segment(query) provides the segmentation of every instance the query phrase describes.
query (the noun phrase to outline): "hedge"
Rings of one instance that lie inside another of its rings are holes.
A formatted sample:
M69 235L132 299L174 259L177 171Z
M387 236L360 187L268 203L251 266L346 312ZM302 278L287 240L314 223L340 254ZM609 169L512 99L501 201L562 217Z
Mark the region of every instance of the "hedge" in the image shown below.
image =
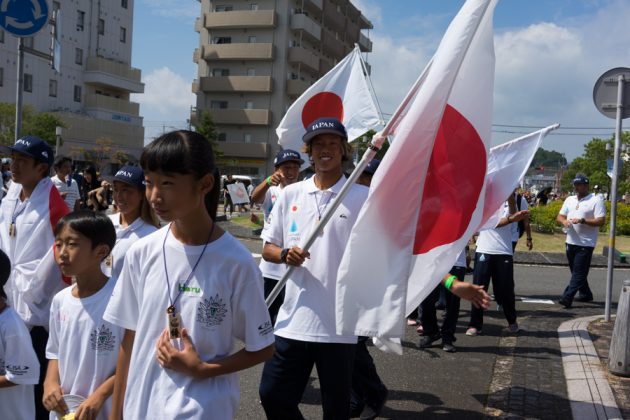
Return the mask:
M534 207L530 209L531 213L530 219L532 224L532 228L540 232L549 233L560 232L561 228L555 221L558 214L562 206L563 200L558 200L552 202L545 206ZM617 210L617 235L630 235L630 205L622 203L618 203ZM605 225L600 228L600 232L608 232L610 223L610 202L606 202L607 216Z

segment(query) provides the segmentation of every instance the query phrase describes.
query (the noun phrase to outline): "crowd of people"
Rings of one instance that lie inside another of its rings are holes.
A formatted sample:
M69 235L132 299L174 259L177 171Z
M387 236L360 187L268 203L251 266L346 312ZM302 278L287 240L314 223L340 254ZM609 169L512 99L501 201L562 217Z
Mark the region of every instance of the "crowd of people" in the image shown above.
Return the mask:
M302 419L298 406L314 366L318 370L324 418L377 418L387 401L388 391L366 346L369 339L335 332L335 304L337 272L350 232L366 197L379 160L371 161L324 228L319 224L346 181L343 168L352 151L343 123L331 117L311 122L302 140L314 174L299 181L302 158L298 150L280 150L274 160L275 171L249 192L252 205L262 205L264 217L262 261L258 267L247 249L215 223L222 188L211 145L200 134L184 130L164 134L143 149L139 166L123 165L110 180L100 179L92 166L73 172L71 159L55 155L47 143L31 135L20 139L8 150L6 193L0 205L0 407L12 418L28 419L61 418L70 413L75 419L166 418L234 418L239 397L237 372L264 362L259 391L262 407L268 419ZM512 253L521 235L526 235L528 249L533 247L526 198L514 192L500 209L496 225L478 233L472 284L464 281L468 262L463 249L453 267L421 305L419 319L423 329L418 346L425 349L441 338L443 351L453 352L461 297L473 303L467 336L482 334L483 312L489 305L488 287L491 280L496 300L503 308L509 333L519 333L515 304ZM567 249L572 277L560 303L569 308L573 299L593 299L586 279L594 241L585 242L603 221L601 200L588 193L588 179L580 175L574 180L577 196L568 198L557 219L567 230ZM289 270L287 286L268 309L265 299ZM441 328L437 325L436 306L441 301L447 312ZM301 248L303 238L320 229L308 251ZM244 344L240 351L235 348L236 339Z

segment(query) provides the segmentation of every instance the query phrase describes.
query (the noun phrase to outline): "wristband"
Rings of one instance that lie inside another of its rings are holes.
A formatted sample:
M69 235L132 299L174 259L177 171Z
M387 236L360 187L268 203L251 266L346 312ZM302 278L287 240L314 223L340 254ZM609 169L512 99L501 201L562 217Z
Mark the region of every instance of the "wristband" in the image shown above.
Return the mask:
M446 289L450 291L452 284L455 279L457 279L457 277L453 275L450 275L446 280L444 285Z
M581 218L580 220L580 224L584 224L585 222L585 218Z
M512 221L510 219L510 215L507 216L507 221L508 223L512 223Z
M287 248L283 249L282 250L280 256L281 263L282 263L286 264L287 262L286 260L288 255L289 249Z
M266 180L267 185L271 186L271 176L269 176Z

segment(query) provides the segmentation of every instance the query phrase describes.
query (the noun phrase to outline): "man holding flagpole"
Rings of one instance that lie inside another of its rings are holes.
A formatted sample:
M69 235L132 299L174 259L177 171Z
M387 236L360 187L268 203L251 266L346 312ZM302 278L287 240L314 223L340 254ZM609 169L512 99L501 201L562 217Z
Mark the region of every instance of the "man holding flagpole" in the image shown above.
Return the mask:
M350 416L350 393L357 338L353 333L337 334L335 330L335 309L337 270L352 227L368 193L367 187L354 184L307 253L302 250L303 242L320 221L346 181L341 164L352 156L345 128L339 120L334 118L320 118L308 124L303 138L305 150L316 172L313 177L284 188L274 206L270 218L261 235L264 241L263 258L269 262L296 267L286 283L285 300L279 311L275 325L276 351L273 358L265 364L259 391L264 410L269 419L303 419L298 407L313 366L317 368L321 389L324 419L344 419Z

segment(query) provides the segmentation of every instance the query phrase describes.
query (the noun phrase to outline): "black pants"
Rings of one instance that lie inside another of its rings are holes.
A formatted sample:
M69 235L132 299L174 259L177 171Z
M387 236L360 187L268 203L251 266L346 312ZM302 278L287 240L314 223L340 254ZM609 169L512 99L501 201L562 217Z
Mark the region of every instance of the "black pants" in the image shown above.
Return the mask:
M515 324L517 317L515 306L514 280L513 271L513 259L511 255L497 255L481 253L476 253L473 277L473 283L477 285L482 285L487 292L490 281L492 281L494 293L497 301L501 303L505 317L509 324ZM472 304L471 317L469 326L481 330L483 326L483 309L477 308Z
M43 385L48 365L48 361L45 355L45 352L48 339L48 333L44 327L40 326L35 326L30 331L30 335L32 340L32 344L40 365L40 372L39 383L34 386L34 393L36 413L36 420L49 420L49 413L42 404L43 396Z
M362 407L366 404L374 408L379 404L384 397L386 390L385 386L378 375L373 359L368 351L367 344L368 337L358 337L352 378L351 407Z
M566 244L566 253L571 273L571 279L563 294L563 299L571 303L576 293L579 291L582 296L586 298L592 299L593 295L588 283L588 276L594 247L586 247L570 244Z
M275 335L275 352L272 358L265 363L263 370L259 391L260 398L268 420L300 420L304 418L301 413L298 406L300 402L314 364L317 370L320 383L323 411L323 419L348 419L350 407L350 394L354 361L356 350L356 344L306 342L285 338Z
M423 327L423 334L426 336L433 336L441 333L443 343L453 343L455 336L454 336L458 319L460 306L460 298L451 293L440 283L425 299L421 304L421 323ZM446 310L446 315L440 331L438 325L435 305L439 298L442 290L445 292ZM455 275L460 281L464 281L466 268L464 267L454 267L450 270L450 274Z
M276 320L278 312L284 300L285 293L285 289L283 288L280 293L268 309L271 320L273 325L275 325ZM269 296L272 291L277 284L279 280L274 279L266 277L263 277L264 281L264 295L265 299Z

